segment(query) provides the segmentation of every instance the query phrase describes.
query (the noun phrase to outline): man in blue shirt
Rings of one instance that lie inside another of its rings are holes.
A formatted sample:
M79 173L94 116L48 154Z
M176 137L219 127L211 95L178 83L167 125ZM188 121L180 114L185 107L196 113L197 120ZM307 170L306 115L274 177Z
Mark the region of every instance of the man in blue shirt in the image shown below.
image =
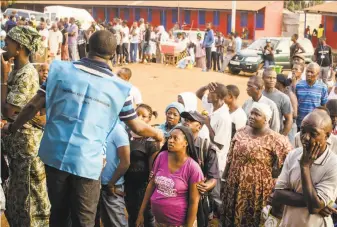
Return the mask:
M318 80L320 70L320 66L316 63L311 63L307 66L306 73L306 80L302 80L297 83L295 91L298 101L298 109L297 126L300 127L302 121L306 116L308 114L314 110L317 106L323 106L327 103L328 99L328 93L327 86L322 82Z
M129 138L127 133L122 124L118 123L114 129L109 135L107 140L106 155L106 164L103 170L101 177L101 181L102 187L101 186L100 213L101 219L105 227L106 226L126 226L128 225L126 216L124 210L125 210L124 193L124 175L128 169L130 164L130 155Z
M212 65L211 62L211 58L212 46L214 42L214 33L212 29L211 28L211 22L207 23L207 30L206 28L205 36L203 42L203 47L205 48L206 56L206 63L207 71L209 71L210 70Z
M54 61L51 65L47 81L33 98L22 110L15 121L4 126L3 131L13 133L20 129L25 123L33 118L42 108L46 108L47 121L39 152L39 156L45 165L47 178L48 195L51 205L50 227L94 226L96 213L100 192L100 177L103 166L103 148L109 133L113 130L119 119L138 135L146 137L152 137L158 141L162 141L164 137L162 132L149 126L138 119L132 105L131 97L128 97L131 86L114 75L108 65L116 49L116 40L111 32L103 30L96 32L90 37L88 58L84 58L77 62Z

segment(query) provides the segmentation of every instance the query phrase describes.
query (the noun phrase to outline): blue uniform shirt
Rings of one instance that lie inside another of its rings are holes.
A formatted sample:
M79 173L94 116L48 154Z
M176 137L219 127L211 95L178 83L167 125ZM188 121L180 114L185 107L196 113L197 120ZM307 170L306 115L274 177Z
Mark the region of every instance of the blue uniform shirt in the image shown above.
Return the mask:
M113 131L109 134L106 144L106 165L103 170L101 177L101 182L103 185L107 185L111 179L120 161L119 157L118 156L118 148L125 146L129 146L129 140L128 135L124 127L121 123L118 123L115 127ZM116 185L120 185L124 183L124 177L121 177L116 183Z

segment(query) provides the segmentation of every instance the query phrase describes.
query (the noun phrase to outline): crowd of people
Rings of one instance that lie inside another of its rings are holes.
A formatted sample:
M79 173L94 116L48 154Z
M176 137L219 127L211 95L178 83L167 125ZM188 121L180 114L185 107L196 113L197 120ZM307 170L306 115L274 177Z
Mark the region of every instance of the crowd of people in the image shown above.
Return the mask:
M153 27L142 19L129 29L126 22L118 19L104 27L95 24L86 31L82 30L73 17L68 22L65 18L51 25L49 31L46 22L39 23L39 29L25 25L17 25L7 30L1 58L1 177L4 194L1 187L0 204L11 227L48 226L54 227L67 226L137 226L161 227L192 226L207 227L210 222L217 226L273 226L334 227L333 216L336 215L337 178L337 84L330 86L324 82L324 65L314 62L306 65L304 57L299 52L295 37L291 64L293 69L289 75L279 74L269 67L248 79L246 91L249 97L241 107L238 102L241 90L235 85L212 82L198 89L181 93L164 110L165 122L159 125L152 125L150 121L159 114L148 104L143 103L140 90L132 84L132 70L125 66L114 72L114 66L138 62L150 62L154 45L173 37L160 25L153 34ZM200 63L205 71L213 69L223 72L230 59L241 50L242 40L235 34L230 34L230 40L225 46L222 34L217 32L216 39L209 23L203 41L193 46L187 46L195 49L196 64ZM329 65L322 56L330 53L323 49L317 49L317 61ZM42 56L38 70L30 63ZM198 98L202 104L203 112L198 112ZM177 42L186 42L182 33ZM206 62L200 61L200 52ZM265 50L272 51L268 46Z

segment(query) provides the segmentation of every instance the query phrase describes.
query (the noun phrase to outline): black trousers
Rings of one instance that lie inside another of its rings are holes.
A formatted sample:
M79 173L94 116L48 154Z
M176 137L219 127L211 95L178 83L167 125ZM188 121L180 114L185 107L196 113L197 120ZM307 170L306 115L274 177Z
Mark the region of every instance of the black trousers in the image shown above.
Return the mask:
M80 59L84 58L85 56L86 58L86 44L82 44L78 45L78 50Z
M206 52L206 66L207 70L210 70L211 68L212 63L211 62L211 53L212 55L211 47L207 47L205 48Z
M217 71L217 67L218 53L214 51L213 51L211 56L212 60L213 71Z
M95 223L95 219L100 193L100 180L89 179L77 176L57 169L46 165L45 166L47 181L48 194L51 205L50 227L93 227Z
M125 58L125 62L129 63L129 50L128 52L129 43L123 43L122 46L122 51L123 55Z
M223 59L223 53L217 53L217 68L219 72L221 70L221 66Z

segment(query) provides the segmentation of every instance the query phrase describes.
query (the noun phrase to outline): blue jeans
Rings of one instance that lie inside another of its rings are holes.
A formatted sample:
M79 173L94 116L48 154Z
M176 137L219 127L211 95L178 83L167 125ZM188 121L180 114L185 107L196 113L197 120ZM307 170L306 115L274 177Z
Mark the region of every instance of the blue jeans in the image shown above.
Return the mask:
M273 61L265 60L264 63L264 68L267 68L272 65L276 65L275 64Z
M137 58L138 50L138 43L130 43L130 54L131 62L136 62Z

